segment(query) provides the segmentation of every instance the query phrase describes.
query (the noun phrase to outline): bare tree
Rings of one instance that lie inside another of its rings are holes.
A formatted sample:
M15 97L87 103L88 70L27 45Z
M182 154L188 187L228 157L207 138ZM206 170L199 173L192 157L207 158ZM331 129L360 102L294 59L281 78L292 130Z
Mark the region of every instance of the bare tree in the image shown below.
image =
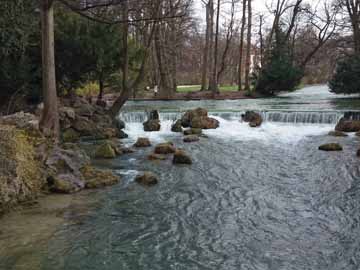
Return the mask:
M252 42L251 44L252 32L252 10L251 1L253 0L248 0L248 20L247 39L247 49L246 54L245 73L245 89L246 91L250 91L250 72L251 58Z
M210 0L207 2L201 1L205 4L206 12L206 27L205 44L203 52L202 70L201 91L205 91L207 88L207 80L209 67L207 66L209 65L208 60L209 60L210 44L212 40L211 33L211 25L212 27L211 18L211 8L213 8L212 0Z
M238 91L241 91L242 89L242 78L243 72L242 68L243 62L244 42L244 38L246 22L246 8L247 0L241 0L243 1L242 14L242 18L240 34L240 39L239 54L238 81Z

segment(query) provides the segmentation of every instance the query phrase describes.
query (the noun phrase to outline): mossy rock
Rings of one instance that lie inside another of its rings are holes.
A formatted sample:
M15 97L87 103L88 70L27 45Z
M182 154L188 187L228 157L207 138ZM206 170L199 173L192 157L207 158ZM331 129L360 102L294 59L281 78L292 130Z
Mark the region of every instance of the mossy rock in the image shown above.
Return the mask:
M343 149L343 148L340 144L336 143L328 143L330 144L326 144L319 146L319 150L324 151L342 151Z
M140 139L139 137L134 145L134 147L140 148L145 147L150 147L151 145L151 143L149 139L144 137L140 137Z
M106 142L98 147L95 152L95 158L98 158L111 159L116 157L116 153L113 147L110 143Z
M162 160L166 160L167 158L167 156L163 154L159 154L153 153L148 156L148 160L155 161Z
M114 174L109 170L103 170L95 169L94 167L90 166L85 166L80 170L85 180L85 187L89 189L99 188L116 184L120 181L120 177Z
M71 128L70 128L66 130L62 133L62 141L65 143L73 143L78 142L80 138L80 134L78 132Z

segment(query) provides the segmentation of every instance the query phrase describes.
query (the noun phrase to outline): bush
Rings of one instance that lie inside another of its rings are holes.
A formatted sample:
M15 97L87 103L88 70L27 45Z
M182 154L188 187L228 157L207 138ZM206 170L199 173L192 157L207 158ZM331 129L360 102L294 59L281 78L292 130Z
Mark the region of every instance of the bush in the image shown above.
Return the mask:
M360 55L352 55L354 56L349 56L338 62L335 74L329 83L329 86L332 92L337 93L351 94L356 93L360 93Z
M273 95L281 91L294 91L298 84L299 84L302 77L302 70L294 65L290 57L285 53L278 52L274 52L270 58L267 64L260 70L256 85L256 91L264 94Z

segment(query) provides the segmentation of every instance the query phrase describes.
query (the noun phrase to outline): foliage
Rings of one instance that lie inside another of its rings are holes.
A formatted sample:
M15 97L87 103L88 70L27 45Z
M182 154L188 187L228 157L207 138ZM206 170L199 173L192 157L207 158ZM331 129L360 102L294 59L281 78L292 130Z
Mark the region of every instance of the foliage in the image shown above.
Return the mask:
M342 60L338 62L335 74L329 84L331 91L335 93L342 93L347 94L360 93L360 55L354 55L353 56L349 56Z
M280 28L276 33L276 37L272 44L271 48L269 52L267 52L268 56L266 63L260 70L255 78L256 82L256 91L260 92L260 93L273 95L281 91L293 91L300 82L303 75L303 70L295 65L290 49L289 41L285 39L285 34Z
M35 89L35 94L38 95L38 88L34 87L40 83L40 67L41 59L39 53L36 53L39 45L39 22L37 18L36 9L34 1L20 0L2 0L0 7L0 67L0 83L1 87L0 96L0 106L8 100L15 92L19 94L29 93L31 89Z

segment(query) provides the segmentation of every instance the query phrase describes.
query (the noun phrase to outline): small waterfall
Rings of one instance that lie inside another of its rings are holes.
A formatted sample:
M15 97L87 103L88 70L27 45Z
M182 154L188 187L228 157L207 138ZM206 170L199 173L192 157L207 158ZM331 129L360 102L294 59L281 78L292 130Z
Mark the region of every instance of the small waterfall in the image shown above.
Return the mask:
M322 111L286 111L270 110L268 111L259 111L265 122L272 122L296 124L337 124L340 118L344 117L348 119L360 120L360 112ZM119 114L119 119L120 119L128 123L143 123L148 119L149 113L148 111L124 111ZM241 116L246 112L242 111L216 111L208 113L211 116L218 117L228 121L241 121ZM181 118L184 112L178 111L162 111L159 113L161 121L175 121Z
M326 111L272 111L264 111L260 112L265 122L272 122L291 123L295 124L299 123L306 124L336 124L344 115L344 113L335 111L332 112Z

